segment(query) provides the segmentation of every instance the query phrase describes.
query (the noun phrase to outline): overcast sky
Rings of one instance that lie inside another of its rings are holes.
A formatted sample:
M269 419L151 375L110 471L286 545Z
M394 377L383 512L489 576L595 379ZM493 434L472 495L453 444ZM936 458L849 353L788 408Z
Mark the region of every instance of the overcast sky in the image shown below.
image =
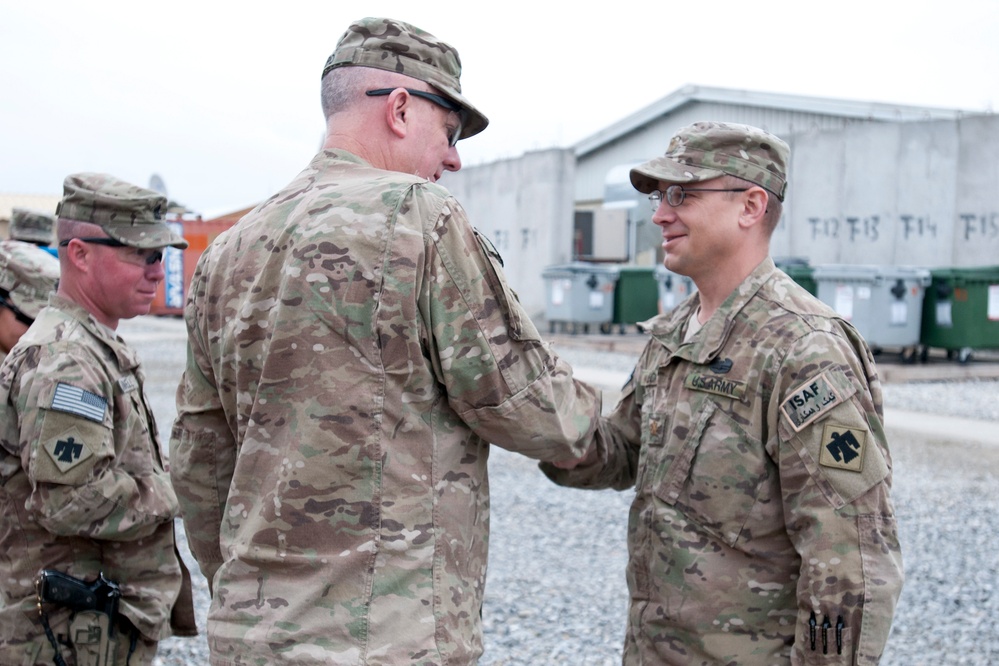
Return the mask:
M487 131L458 145L466 166L556 146L567 147L688 84L980 111L999 110L999 0L818 1L780 0L639 3L616 0L589 3L506 0L487 2L464 0L227 2L207 0L116 1L0 0L0 192L60 195L63 177L75 171L103 171L145 186L153 173L161 175L171 198L209 217L258 203L284 185L307 164L320 145L324 128L318 92L322 66L349 22L364 16L388 16L412 23L457 47L463 61L462 91L492 121Z

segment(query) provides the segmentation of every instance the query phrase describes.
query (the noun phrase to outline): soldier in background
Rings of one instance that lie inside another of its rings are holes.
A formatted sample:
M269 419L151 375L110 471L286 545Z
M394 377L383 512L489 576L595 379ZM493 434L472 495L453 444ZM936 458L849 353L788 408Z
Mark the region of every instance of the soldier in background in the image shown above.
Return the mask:
M539 459L554 460L580 454L600 415L600 395L572 378L571 369L550 351L508 285L496 250L473 229L461 205L436 180L461 166L456 143L485 129L488 120L460 93L460 61L454 48L410 24L368 17L348 27L323 70L322 100L328 128L324 148L296 179L216 239L204 252L191 283L185 315L189 332L189 363L178 392L178 414L171 440L171 468L192 550L214 590L207 628L213 664L472 664L482 652L481 616L487 557L489 510L487 460L490 443Z
M43 250L32 244L14 240L2 240L0 244L0 362L33 322L47 302L50 294L55 290L59 276L59 261Z
M603 421L586 458L541 467L556 483L585 488L636 488L629 525L628 583L631 596L624 664L877 664L885 646L903 578L895 515L890 499L891 461L883 426L881 388L870 350L855 329L776 268L769 254L770 238L780 219L790 150L784 141L754 127L723 123L697 123L679 130L664 155L631 170L631 183L653 201L653 221L662 228L666 268L692 278L698 291L669 313L647 322L652 335L613 413Z
M115 664L152 664L158 641L170 635L195 635L190 579L176 548L173 522L179 509L161 451L155 422L143 391L143 376L136 353L114 332L120 320L148 313L159 282L163 280L162 249L187 246L161 219L167 201L158 194L105 175L84 173L67 176L58 214L61 277L57 292L0 367L0 554L0 664L52 664L59 654L70 665L104 664L104 653L112 652ZM38 604L36 583L42 570L59 572L88 584L102 575L121 586L118 613L68 609L57 604Z
M10 239L31 243L40 247L47 248L52 244L55 217L46 213L15 207L12 211L8 234Z

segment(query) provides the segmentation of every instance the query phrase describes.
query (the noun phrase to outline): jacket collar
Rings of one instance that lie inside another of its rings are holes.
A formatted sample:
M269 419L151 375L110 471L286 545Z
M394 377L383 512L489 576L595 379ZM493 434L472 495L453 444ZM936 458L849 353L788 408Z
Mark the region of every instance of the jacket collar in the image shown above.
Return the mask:
M773 259L768 256L747 276L689 342L683 343L683 333L686 323L700 305L699 292L694 293L672 311L646 322L643 326L650 331L652 338L659 342L672 355L694 363L703 365L711 363L725 343L732 329L735 319L747 304L773 275L776 269Z

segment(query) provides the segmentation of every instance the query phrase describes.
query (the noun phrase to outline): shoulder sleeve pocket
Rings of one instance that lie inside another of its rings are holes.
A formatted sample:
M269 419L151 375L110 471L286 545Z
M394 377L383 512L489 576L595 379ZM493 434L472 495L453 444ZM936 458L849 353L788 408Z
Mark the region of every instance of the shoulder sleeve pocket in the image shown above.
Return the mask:
M105 425L59 412L44 410L38 439L33 448L29 469L35 482L77 486L86 483L92 476L95 465L107 457L106 452L110 446L112 431Z
M524 310L515 292L510 288L502 272L503 261L499 253L491 242L477 230L473 229L475 237L488 260L488 265L486 278L496 298L508 327L511 339L522 341L527 340L541 340L540 335L535 326Z

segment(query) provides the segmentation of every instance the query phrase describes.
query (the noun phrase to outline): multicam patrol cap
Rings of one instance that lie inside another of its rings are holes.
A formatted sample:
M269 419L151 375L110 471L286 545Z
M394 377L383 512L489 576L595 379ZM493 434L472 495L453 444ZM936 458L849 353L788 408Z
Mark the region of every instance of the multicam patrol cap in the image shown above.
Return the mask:
M407 23L387 18L369 18L354 22L341 37L334 51L329 57L323 70L323 77L333 69L346 66L364 66L396 72L426 82L465 109L465 115L460 138L464 139L479 133L487 127L489 120L462 95L460 83L461 63L457 50L429 33Z
M64 195L57 209L57 217L92 223L99 226L112 238L129 246L147 249L171 246L182 249L188 246L187 241L171 229L164 219L167 207L167 199L159 193L126 182L106 174L92 173L80 173L67 176L64 182Z
M36 318L41 310L47 303L50 293L55 290L59 277L59 261L46 251L30 243L12 240L0 241L0 289L8 293L6 297L17 308L32 318Z
M630 170L631 183L639 191L647 194L658 188L660 181L679 184L705 181L725 175L735 176L751 182L769 191L783 201L787 186L786 177L790 151L786 142L759 128L740 124L716 122L698 122L681 129L672 137L664 157L653 159Z
M51 244L53 239L53 232L55 217L49 214L15 207L12 212L8 236L12 239L36 243Z

